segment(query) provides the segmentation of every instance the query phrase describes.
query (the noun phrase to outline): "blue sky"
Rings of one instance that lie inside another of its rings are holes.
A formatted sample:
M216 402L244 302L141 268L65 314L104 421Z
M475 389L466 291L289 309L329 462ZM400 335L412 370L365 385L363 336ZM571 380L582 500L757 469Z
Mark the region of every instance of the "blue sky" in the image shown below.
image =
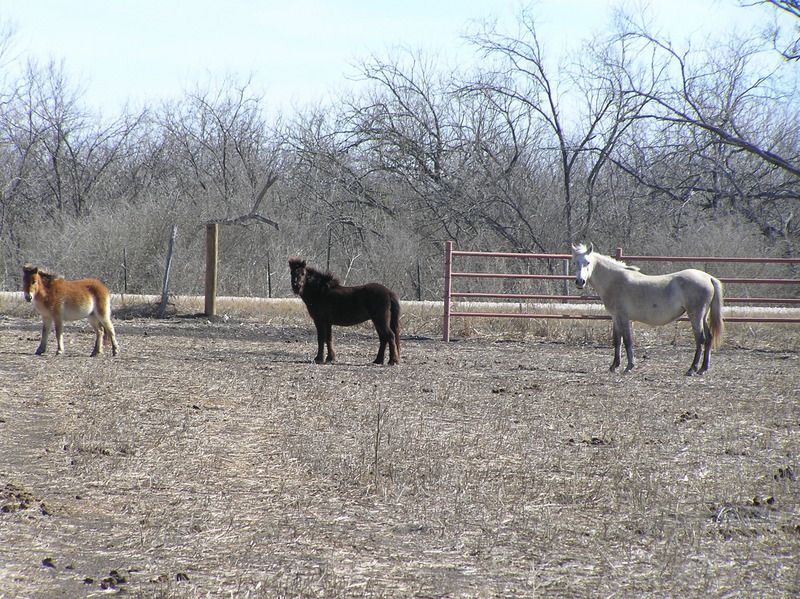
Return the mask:
M331 92L348 85L347 75L355 75L354 63L372 53L385 57L392 48L400 45L436 53L446 65L471 59L472 53L461 37L473 22L496 17L509 33L516 33L516 18L523 4L517 0L382 0L295 0L282 2L263 0L0 0L0 21L16 28L16 52L42 61L63 59L71 79L85 83L87 104L111 114L129 100L134 103L179 97L195 84L230 73L241 79L252 74L252 85L276 105L287 108L323 99ZM674 37L712 33L763 21L763 11L737 8L733 0L674 0L652 3L659 27ZM612 7L623 4L618 0L538 0L534 9L542 18L541 31L554 43L569 44L586 37L609 22Z

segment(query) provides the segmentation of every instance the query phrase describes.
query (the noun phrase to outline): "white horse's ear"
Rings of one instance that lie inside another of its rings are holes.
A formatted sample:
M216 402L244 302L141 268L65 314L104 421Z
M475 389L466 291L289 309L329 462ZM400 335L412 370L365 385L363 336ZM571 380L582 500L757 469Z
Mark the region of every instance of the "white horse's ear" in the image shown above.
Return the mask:
M593 252L593 243L590 242L587 249L586 254L589 254Z

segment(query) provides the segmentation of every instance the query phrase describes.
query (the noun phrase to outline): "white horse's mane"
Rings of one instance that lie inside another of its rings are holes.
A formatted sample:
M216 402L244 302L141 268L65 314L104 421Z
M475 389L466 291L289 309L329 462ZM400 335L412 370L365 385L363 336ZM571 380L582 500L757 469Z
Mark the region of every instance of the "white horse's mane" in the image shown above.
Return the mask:
M614 266L627 270L639 272L640 268L636 266L632 266L611 256L601 254L594 252L595 254L608 264Z
M591 249L585 244L581 243L572 247L575 254L586 254L587 252L602 260L610 266L615 266L634 271L640 271L640 268L636 266L631 266L620 260L608 255L600 253L593 246Z

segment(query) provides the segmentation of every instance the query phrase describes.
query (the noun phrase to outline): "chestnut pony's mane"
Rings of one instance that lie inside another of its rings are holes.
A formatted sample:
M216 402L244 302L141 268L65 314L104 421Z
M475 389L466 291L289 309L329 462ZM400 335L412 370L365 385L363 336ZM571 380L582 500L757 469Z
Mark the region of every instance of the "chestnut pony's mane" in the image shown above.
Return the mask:
M25 265L23 268L24 271L28 273L33 273L37 274L41 277L50 281L57 280L61 280L65 278L61 275L51 273L38 268L38 267L31 265Z

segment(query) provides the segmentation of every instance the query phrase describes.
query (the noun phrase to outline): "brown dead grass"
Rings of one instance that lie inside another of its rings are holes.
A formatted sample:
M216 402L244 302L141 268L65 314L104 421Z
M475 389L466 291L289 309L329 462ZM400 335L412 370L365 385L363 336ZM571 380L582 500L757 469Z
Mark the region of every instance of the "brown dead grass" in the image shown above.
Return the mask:
M313 365L314 332L302 309L271 310L227 310L228 318L117 319L122 355L88 359L92 336L85 324L68 326L66 355L35 357L39 322L19 315L2 317L0 372L0 597L92 597L115 589L132 597L794 597L800 585L800 436L800 375L796 328L732 326L706 377L684 377L691 354L685 325L637 330L639 368L628 376L609 374L608 323L457 322L453 343L442 344L439 316L407 310L401 366L372 366L378 340L367 327L336 330L340 364Z

